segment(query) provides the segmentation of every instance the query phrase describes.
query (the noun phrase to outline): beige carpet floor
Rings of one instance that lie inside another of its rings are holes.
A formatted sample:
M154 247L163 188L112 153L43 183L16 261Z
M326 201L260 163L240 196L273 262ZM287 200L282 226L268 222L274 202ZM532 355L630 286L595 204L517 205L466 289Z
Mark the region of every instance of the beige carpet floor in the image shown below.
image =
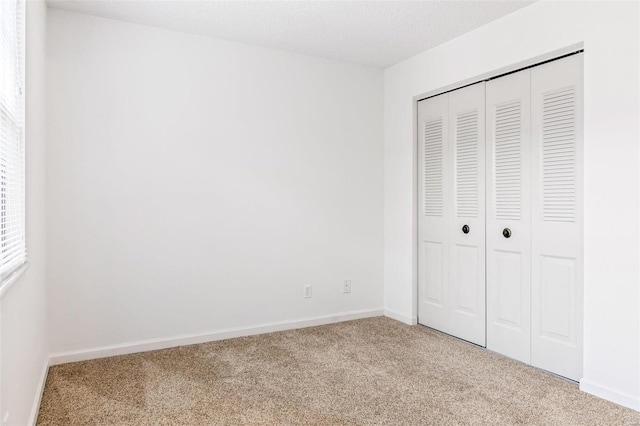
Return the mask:
M39 425L226 425L249 424L307 425L640 425L640 413L616 405L580 392L576 384L421 326L408 326L387 318L380 317L329 325L56 366L50 369L38 419Z

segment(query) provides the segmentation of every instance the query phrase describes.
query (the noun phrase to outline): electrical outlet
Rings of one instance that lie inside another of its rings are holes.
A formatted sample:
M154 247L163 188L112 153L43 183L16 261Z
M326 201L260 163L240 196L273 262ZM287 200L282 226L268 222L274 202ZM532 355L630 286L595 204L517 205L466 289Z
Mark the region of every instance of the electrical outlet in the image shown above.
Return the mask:
M351 280L344 280L343 283L343 290L342 288L343 293L351 293Z
M305 285L304 288L304 298L311 298L312 296L312 286L310 285Z

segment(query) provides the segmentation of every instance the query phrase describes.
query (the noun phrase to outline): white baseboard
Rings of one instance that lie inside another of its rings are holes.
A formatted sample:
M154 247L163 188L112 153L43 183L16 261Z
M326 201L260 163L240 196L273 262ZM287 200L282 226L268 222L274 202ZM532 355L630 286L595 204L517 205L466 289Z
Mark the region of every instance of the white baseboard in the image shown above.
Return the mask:
M29 425L35 426L37 421L40 406L46 382L49 366L49 357L44 362L39 381L37 391L32 408L29 421Z
M308 327L379 316L384 314L384 309L376 309L372 310L361 310L308 318L299 320L269 323L250 327L228 329L198 334L183 335L179 336L141 341L82 350L57 353L50 355L48 364L52 366L67 363L128 354L215 341L233 338Z
M582 378L579 386L581 391L585 392L637 411L640 411L640 399L620 392L610 388L591 381L590 379Z
M384 311L384 316L391 318L409 325L416 325L417 323L417 318L413 317L408 317L390 309L385 308Z

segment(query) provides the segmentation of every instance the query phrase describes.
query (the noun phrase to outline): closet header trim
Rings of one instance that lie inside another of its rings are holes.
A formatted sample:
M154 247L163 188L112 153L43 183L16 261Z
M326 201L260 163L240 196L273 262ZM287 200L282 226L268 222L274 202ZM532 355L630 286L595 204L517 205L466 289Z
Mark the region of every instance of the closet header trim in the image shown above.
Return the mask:
M414 97L414 103L467 87L476 84L492 80L530 68L538 66L584 52L583 44L579 43L544 55L503 68L450 85Z

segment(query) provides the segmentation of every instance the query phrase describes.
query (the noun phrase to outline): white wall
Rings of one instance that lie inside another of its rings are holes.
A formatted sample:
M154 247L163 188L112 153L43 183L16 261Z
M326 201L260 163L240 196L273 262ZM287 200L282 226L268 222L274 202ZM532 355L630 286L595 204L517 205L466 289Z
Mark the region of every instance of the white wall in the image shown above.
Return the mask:
M409 319L416 318L416 292L413 212L415 185L412 97L531 58L584 41L585 57L585 298L584 379L580 382L583 389L640 410L640 343L638 243L639 230L638 73L638 2L538 2L467 34L385 70L385 308Z
M357 311L383 309L383 72L379 70L50 9L48 21L48 164L47 175L49 275L49 313L52 352L65 352L170 337ZM352 294L342 295L342 279L352 279ZM303 284L313 284L313 298L303 299Z
M30 417L37 415L37 404L48 353L46 330L45 247L45 131L44 124L46 7L44 1L27 1L26 54L26 157L27 247L30 266L26 271L7 291L0 300L0 422L9 411L8 425L25 425L31 423Z

